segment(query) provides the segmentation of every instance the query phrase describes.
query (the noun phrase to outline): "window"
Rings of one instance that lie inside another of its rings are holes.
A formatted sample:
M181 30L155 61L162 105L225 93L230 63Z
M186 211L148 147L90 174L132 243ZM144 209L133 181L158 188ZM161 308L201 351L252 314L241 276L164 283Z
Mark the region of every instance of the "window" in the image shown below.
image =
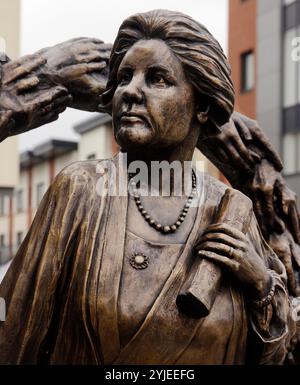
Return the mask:
M1 36L0 37L0 61L3 61L1 60L5 61L4 56L2 59L2 55L5 54L6 50L6 43L5 39Z
M241 88L242 92L247 92L253 90L255 83L255 67L254 54L251 50L241 55L241 76L242 74L241 83Z
M4 216L5 214L5 196L2 194L0 194L0 216Z
M283 49L283 152L284 170L285 174L290 175L300 172L300 62L294 59L293 51L295 48L294 39L300 36L300 0L285 0L284 28Z
M291 175L296 173L300 173L300 134L299 132L297 133L288 133L284 135L283 140L283 155L284 171L285 175Z
M20 246L22 242L23 238L23 232L19 231L21 232L17 232L17 246Z
M24 208L23 203L23 190L18 190L17 193L16 197L17 201L17 212L22 212Z
M300 24L300 0L286 0L285 2L284 15L284 30L287 30L291 28L295 27Z
M285 33L284 40L284 81L283 100L284 108L287 108L293 106L297 103L298 97L297 92L298 94L297 79L297 69L298 63L292 60L292 53L293 47L292 43L293 39L297 36L297 28L292 28L294 29L289 30Z
M296 173L297 171L297 134L289 133L285 135L284 134L283 143L283 156L284 172L286 175L290 175Z
M0 248L3 248L5 245L5 234L1 234L0 237Z
M36 192L36 198L37 206L39 205L40 201L41 201L44 194L45 184L43 183L39 183L38 185L37 183Z

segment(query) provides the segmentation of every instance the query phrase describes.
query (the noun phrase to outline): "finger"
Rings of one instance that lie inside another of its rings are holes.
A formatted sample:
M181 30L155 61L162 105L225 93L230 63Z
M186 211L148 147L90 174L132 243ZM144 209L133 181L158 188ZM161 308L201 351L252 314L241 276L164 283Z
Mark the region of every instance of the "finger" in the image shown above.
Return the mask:
M86 73L88 73L102 71L107 65L105 61L103 61L99 63L97 62L93 63L87 63L86 66Z
M10 135L10 130L12 130L14 128L15 122L13 118L12 119L13 114L12 111L8 110L4 111L0 111L0 143Z
M299 269L300 267L300 246L297 244L293 242L292 242L290 246L291 248L291 252L293 260L298 267Z
M63 112L65 109L65 107L61 106L51 111L46 114L42 115L39 119L36 119L36 118L31 121L28 127L29 129L33 129L52 122L57 120L59 116L59 114Z
M227 257L228 258L232 259L237 255L236 250L232 247L222 243L218 242L207 241L200 244L198 253L198 255L200 251L208 251L217 253L218 255L222 255Z
M292 233L296 242L299 244L300 244L300 232L299 219L298 210L295 202L292 202L289 208L289 218L291 223L291 227Z
M24 57L23 57L18 60L17 63L14 63L14 67L12 71L11 69L8 74L4 76L3 81L6 85L22 77L24 77L28 75L34 70L38 68L46 63L46 59L43 58L39 55L29 55Z
M6 125L12 117L13 113L11 110L7 110L1 111L0 109L0 128L2 124L3 125Z
M236 167L241 169L241 171L249 172L253 171L251 165L248 161L245 161L236 148L229 142L227 143L226 144L225 150L227 153L228 157L232 159L235 164L235 168Z
M282 261L286 269L286 271L288 282L288 286L290 293L296 295L297 289L297 285L293 268L292 259L292 251L291 249L290 253L285 253L282 257Z
M203 235L204 235L211 232L218 233L223 233L228 235L234 238L243 242L244 242L246 238L244 234L240 231L225 223L219 223L211 225L204 231Z
M253 204L254 211L259 224L260 228L265 239L268 240L268 233L266 225L266 219L263 213L262 207L261 206L261 202L259 198L254 194L254 196L252 200Z
M274 186L270 185L266 186L265 185L263 191L258 191L258 199L259 199L261 203L261 207L264 212L263 213L265 217L266 222L269 223L270 228L274 228L274 220L276 213L274 205Z
M212 232L210 233L206 233L201 239L201 243L196 248L196 250L201 249L202 242L203 243L208 241L211 242L218 242L237 249L244 250L244 244L236 239L231 237L226 234L222 233Z
M103 55L102 55L97 51L90 51L92 52L88 52L77 55L77 62L80 63L101 62L105 61L104 60Z
M275 231L279 234L282 234L286 229L286 227L284 221L277 215L275 215L274 218L274 227Z
M41 115L48 114L50 111L55 110L59 108L63 108L63 110L65 110L67 106L71 104L72 100L72 96L68 95L55 99L54 102L53 102L46 106L40 109L38 112Z
M100 55L104 61L105 60L108 64L111 54L111 50L104 50L106 51L99 50Z
M34 76L33 77L27 78L20 81L17 85L17 93L20 94L31 89L35 87L39 84L39 80L38 77Z
M219 143L221 142L218 141L216 142L218 146L216 146L217 148L215 150L215 154L217 154L219 160L223 162L228 163L229 161L229 157L225 150L221 147L223 147L223 142Z
M262 161L261 155L256 152L252 149L248 149L249 152L255 164L260 163L261 159Z
M103 45L95 45L93 48L93 50L99 53L103 60L108 61L111 55L111 51L112 47L108 48L103 48Z
M100 49L102 52L102 50L105 51L110 51L112 49L113 45L110 43L100 43L102 44L97 43L97 49Z
M252 136L250 130L241 117L234 113L232 117L234 121L236 127L240 135L243 139L247 141L251 141L252 140Z
M236 271L238 270L239 264L236 262L228 258L213 252L207 251L199 251L198 254L201 257L208 260L215 262L224 266L225 266L231 270Z
M76 64L69 66L65 68L60 71L61 75L61 76L65 76L68 77L72 76L73 78L77 76L79 77L85 74L92 72L102 71L102 70L107 66L104 60L103 62L97 63L99 62L93 63L88 63Z
M278 153L277 152L270 141L267 137L259 127L253 127L251 130L253 137L259 142L259 146L263 148L268 158L274 165L279 172L283 169L283 165Z
M249 166L251 169L254 165L254 162L252 158L250 153L243 142L239 136L235 135L234 134L231 138L231 141L233 145L238 151L238 152L240 155Z
M267 180L262 169L258 166L256 169L255 177L252 184L252 188L254 205L255 213L258 218L260 225L265 236L267 227L271 227L274 232L274 219L276 215L276 210L274 205L275 199L274 195L274 191L276 184L273 183L273 174L267 175Z
M56 86L47 91L38 97L37 103L38 108L41 108L49 104L56 99L64 96L68 95L68 92L66 88L60 86Z

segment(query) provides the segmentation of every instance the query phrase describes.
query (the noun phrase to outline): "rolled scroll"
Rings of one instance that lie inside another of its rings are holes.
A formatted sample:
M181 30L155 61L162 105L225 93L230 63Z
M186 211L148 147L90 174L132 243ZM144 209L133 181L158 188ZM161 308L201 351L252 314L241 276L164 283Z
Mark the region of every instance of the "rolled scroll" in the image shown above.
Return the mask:
M179 310L192 317L197 318L201 318L207 316L210 312L216 298L219 288L220 290L222 271L220 266L208 260L202 259L196 256L195 260L192 266L187 279L181 289L176 301ZM227 189L221 201L215 222L218 223L225 223L246 234L250 225L252 214L252 201L237 190Z

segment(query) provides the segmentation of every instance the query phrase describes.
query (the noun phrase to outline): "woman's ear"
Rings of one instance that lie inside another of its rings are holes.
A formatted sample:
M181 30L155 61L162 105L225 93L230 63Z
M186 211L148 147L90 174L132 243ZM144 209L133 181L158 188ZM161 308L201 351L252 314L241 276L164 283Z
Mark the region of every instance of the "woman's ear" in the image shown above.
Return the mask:
M207 106L207 109L204 111L200 111L197 107L196 112L196 114L198 122L202 125L206 123L208 119L209 115L210 106Z

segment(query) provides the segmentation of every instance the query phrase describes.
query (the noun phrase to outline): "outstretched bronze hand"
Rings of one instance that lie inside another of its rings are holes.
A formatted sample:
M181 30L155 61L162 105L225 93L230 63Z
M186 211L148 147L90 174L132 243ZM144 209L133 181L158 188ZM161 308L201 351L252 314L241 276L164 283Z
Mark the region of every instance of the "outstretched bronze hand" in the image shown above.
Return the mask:
M44 74L53 81L66 87L73 98L72 104L70 106L78 109L90 111L97 111L99 102L99 97L104 90L107 82L108 74L108 63L112 45L110 44L104 44L101 40L90 38L76 38L42 50L37 53L47 61L47 65L41 68Z
M0 141L9 136L14 135L30 130L39 126L53 121L57 119L59 114L70 104L72 98L68 93L67 89L62 86L55 84L50 84L49 81L41 76L37 76L35 72L44 65L46 61L38 54L24 56L17 60L6 63L2 67L2 73L0 93Z

